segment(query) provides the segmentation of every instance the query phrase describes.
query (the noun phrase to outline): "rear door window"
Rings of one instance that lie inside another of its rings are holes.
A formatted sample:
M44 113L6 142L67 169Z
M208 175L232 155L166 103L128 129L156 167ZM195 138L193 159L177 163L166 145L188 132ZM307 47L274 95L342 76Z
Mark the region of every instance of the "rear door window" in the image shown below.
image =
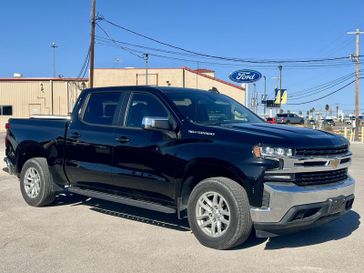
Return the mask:
M84 111L82 120L87 123L99 125L112 125L116 116L116 110L117 110L120 98L120 92L113 92L111 93L95 93L91 94L88 101L87 106Z

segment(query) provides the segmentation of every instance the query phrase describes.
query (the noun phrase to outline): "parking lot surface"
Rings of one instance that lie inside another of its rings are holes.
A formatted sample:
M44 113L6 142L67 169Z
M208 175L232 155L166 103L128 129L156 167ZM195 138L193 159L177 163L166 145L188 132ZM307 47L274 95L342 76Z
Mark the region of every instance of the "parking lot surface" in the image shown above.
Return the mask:
M0 272L25 272L29 273L56 272L207 272L329 272L364 272L364 229L361 225L361 216L364 212L364 144L352 144L351 148L354 155L350 174L357 180L356 197L352 211L336 221L317 228L290 235L267 239L250 238L247 243L233 250L221 251L210 249L200 245L189 229L186 221L178 221L174 215L157 213L94 199L89 199L76 196L61 196L55 205L42 208L34 208L27 205L21 197L18 180L4 172L5 165L0 162ZM4 154L3 135L0 135L0 155Z

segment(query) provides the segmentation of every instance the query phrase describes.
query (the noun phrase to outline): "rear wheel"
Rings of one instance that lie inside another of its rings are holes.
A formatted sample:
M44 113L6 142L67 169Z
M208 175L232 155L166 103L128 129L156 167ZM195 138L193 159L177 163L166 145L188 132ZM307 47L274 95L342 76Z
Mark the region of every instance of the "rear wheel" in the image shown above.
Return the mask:
M51 204L54 200L56 195L53 189L53 183L49 171L47 162L45 158L32 158L25 162L20 175L20 186L22 195L24 199L29 205L38 207L47 205Z
M221 249L228 249L242 243L248 239L252 229L252 223L250 215L250 208L248 198L246 192L243 187L236 182L230 179L222 177L215 177L206 179L200 182L193 190L190 196L188 204L188 218L190 226L194 234L201 244L212 248Z

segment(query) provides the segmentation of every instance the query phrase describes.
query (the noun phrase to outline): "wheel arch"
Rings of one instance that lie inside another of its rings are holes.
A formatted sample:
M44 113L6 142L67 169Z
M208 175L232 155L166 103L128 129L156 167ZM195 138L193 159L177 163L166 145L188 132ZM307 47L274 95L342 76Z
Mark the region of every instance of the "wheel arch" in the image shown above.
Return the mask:
M198 183L207 178L216 177L225 177L233 180L237 182L247 191L248 195L251 190L251 186L248 182L243 172L239 169L230 163L222 160L212 159L197 159L199 160L194 160L188 163L185 169L185 173L184 177L180 186L177 190L177 195L180 199L179 210L183 211L187 206L188 199L193 189Z
M36 142L32 141L25 141L21 143L17 146L16 153L16 170L18 174L19 175L23 167L25 162L30 159L36 157L41 157L46 158L46 152L42 145Z

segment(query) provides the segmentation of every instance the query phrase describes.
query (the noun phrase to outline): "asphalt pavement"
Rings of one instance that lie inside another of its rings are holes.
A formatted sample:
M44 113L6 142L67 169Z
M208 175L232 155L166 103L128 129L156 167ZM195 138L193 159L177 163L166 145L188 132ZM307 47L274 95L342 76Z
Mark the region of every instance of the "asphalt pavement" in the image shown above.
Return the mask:
M364 214L364 144L351 144L354 155L350 174L357 180L356 195L353 210L338 220L320 227L294 234L268 239L251 238L247 243L233 250L221 251L207 248L199 244L191 232L186 221L178 221L174 215L157 213L94 199L89 199L76 196L61 196L55 205L42 208L34 208L27 205L21 197L18 180L3 171L4 163L0 162L0 272L52 273L83 272L210 272L316 272L364 272L364 229L361 225L360 215ZM0 135L0 155L4 154L3 135Z

